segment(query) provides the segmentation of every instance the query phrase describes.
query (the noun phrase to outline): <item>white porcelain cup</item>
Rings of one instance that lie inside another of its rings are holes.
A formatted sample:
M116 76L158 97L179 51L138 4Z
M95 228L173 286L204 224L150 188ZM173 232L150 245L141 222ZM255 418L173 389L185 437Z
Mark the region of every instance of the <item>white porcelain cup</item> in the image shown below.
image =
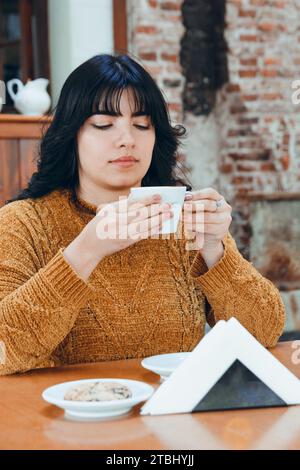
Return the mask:
M157 194L161 195L161 203L169 203L172 205L171 209L174 215L172 218L167 220L163 222L160 234L165 234L176 233L181 212L184 204L185 196L187 188L184 186L153 186L149 187L137 187L131 188L128 200L136 200L140 199Z

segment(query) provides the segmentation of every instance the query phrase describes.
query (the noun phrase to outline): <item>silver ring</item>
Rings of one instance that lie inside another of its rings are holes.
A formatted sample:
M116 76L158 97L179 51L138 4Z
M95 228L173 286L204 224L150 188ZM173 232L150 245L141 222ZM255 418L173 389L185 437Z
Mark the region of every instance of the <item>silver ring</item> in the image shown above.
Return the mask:
M216 207L215 212L219 210L223 205L223 199L218 200L214 201L216 202Z

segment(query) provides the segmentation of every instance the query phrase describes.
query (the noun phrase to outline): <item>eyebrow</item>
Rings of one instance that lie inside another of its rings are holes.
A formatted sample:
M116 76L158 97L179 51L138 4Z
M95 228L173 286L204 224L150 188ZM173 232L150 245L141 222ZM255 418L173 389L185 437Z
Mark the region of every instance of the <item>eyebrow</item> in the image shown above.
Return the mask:
M100 110L95 113L97 115L120 116L124 116L120 113L118 113L114 111L102 111ZM134 117L144 116L148 116L148 114L142 111L138 111L134 113L133 112L131 116Z

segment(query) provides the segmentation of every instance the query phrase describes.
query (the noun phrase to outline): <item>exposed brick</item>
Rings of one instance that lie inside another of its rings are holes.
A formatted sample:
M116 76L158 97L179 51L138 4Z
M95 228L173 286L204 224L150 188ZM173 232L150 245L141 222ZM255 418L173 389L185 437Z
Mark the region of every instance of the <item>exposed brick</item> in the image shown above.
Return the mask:
M283 139L283 144L288 145L289 145L290 141L290 135L288 134L284 134Z
M230 93L232 93L239 92L240 90L240 86L239 84L235 84L231 83L227 85L226 86L226 91Z
M253 133L250 127L246 128L241 128L237 129L229 130L227 135L229 136L227 137L238 137L251 136Z
M269 124L270 123L274 122L277 118L276 118L273 116L265 116L264 119L265 123Z
M233 165L229 163L225 163L220 166L220 171L225 174L227 174L232 173L233 169Z
M173 111L180 112L182 111L182 105L179 103L169 103L168 106L169 104L169 109Z
M280 99L283 99L283 96L279 93L263 93L260 98L263 100L272 101Z
M239 186L236 188L237 192L237 200L240 197L247 197L247 196L251 190L250 188L244 188Z
M245 42L256 42L258 40L258 36L256 35L250 35L242 34L244 35L240 35L240 41Z
M243 176L237 175L232 177L231 182L236 185L243 185L248 183L252 183L253 181L253 177L251 176Z
M286 155L285 155L280 159L282 166L283 170L288 170L290 163L290 158L288 154Z
M245 106L239 105L235 105L237 106L231 106L230 109L230 113L233 114L239 114L243 113L247 111L247 108Z
M241 17L249 17L254 18L256 15L256 11L254 10L239 10L238 15Z
M261 150L258 152L247 152L246 154L241 152L229 152L228 155L231 158L236 161L238 160L242 160L244 161L248 160L255 161L253 160L265 161L269 160L270 156L270 152L267 148L266 150Z
M268 4L268 0L250 0L250 5L259 6L267 6Z
M236 169L238 170L236 171L245 172L252 172L256 170L256 166L244 163L238 163Z
M260 23L258 26L258 27L260 30L265 32L272 31L275 29L276 29L276 25L273 23Z
M136 28L136 32L139 33L152 35L153 34L157 34L159 31L157 27L149 25L138 25Z
M278 73L277 70L271 69L262 69L264 70L260 70L262 71L260 72L262 76L267 77L268 77L272 78L277 77Z
M281 63L281 59L278 57L266 57L264 60L264 64L267 65L280 65Z
M252 78L256 77L257 73L255 70L244 70L239 71L239 76L242 78Z
M279 24L278 26L278 30L281 32L286 32L287 30L287 26L284 24Z
M241 149L257 149L259 152L259 148L260 148L258 141L257 143L257 139L253 140L241 141L238 142L238 147Z
M176 54L169 54L164 52L161 54L161 58L166 61L175 62L173 63L178 62L178 55Z
M276 168L273 162L265 162L267 163L262 163L260 167L261 171L275 171L276 169Z
M274 7L282 9L286 7L287 6L287 2L285 1L275 1L274 3Z
M241 124L247 125L256 124L259 122L259 118L255 117L255 118L246 117L242 117L240 118L239 118L238 122Z
M241 65L250 66L256 66L257 64L257 58L250 58L246 59L240 59L240 63Z
M181 5L177 2L162 2L161 5L160 4L162 10L167 10L171 11L175 10L177 11L181 10Z
M239 131L235 129L230 129L227 133L227 137L238 137L239 135Z
M250 95L242 95L242 99L245 101L256 101L258 99L258 95L257 94L254 94Z
M155 61L157 60L157 53L155 52L141 52L140 51L139 56L142 60Z

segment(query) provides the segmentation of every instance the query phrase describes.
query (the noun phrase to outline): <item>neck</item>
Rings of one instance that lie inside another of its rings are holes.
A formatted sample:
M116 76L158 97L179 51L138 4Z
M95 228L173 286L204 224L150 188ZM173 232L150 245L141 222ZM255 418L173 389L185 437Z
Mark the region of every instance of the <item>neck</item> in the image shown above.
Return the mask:
M90 204L97 206L101 204L106 204L118 201L119 197L123 196L128 197L130 192L130 188L126 187L115 189L111 188L99 188L98 186L94 186L90 185L87 188L84 184L80 184L76 191L78 197L84 201ZM139 187L142 185L140 184L134 184L130 187Z

